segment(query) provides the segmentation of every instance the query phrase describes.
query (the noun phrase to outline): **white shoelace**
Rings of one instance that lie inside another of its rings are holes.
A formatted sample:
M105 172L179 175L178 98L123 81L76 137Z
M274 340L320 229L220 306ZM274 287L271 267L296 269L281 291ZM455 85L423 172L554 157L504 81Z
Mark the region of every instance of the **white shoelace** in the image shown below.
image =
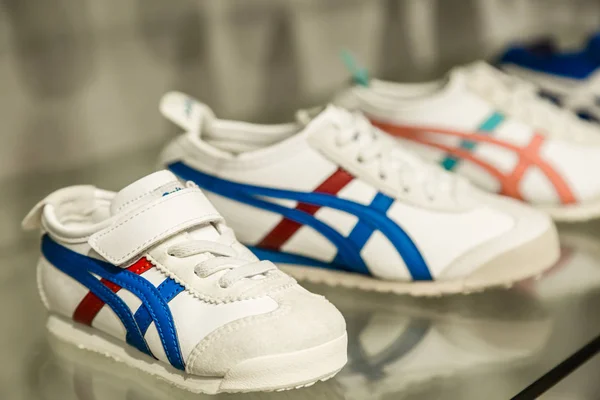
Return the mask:
M219 278L219 285L223 288L227 288L242 279L255 277L276 269L273 263L266 261L251 261L241 258L233 248L220 242L201 240L192 240L171 246L168 250L168 254L174 257L184 258L200 254L209 254L211 257L196 264L193 271L201 278L205 278L218 272L229 270ZM231 243L233 234L227 230L222 232L220 240Z
M459 178L446 172L436 165L427 163L415 155L402 148L400 144L372 125L366 117L358 112L351 112L337 107L329 106L335 109L335 117L334 124L339 131L335 141L338 146L343 147L353 142L358 144L360 149L356 161L361 164L368 165L372 163L378 163L379 178L388 182L396 175L400 189L407 194L418 184L422 187L427 197L432 200L439 194L450 194L454 188L456 182Z
M577 141L584 141L588 134L593 134L593 126L587 122L583 121L572 112L558 106L550 101L539 96L534 85L520 79L504 73L484 63L478 63L458 71L467 74L467 81L470 87L501 110L514 118L531 126L542 134L559 138Z

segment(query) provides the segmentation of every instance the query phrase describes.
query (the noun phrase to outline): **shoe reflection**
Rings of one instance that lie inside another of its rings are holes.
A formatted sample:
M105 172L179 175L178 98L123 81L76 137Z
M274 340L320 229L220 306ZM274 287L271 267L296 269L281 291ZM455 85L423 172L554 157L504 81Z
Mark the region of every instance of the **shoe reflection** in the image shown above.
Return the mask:
M600 288L600 246L598 235L583 231L580 226L560 230L561 252L561 257L555 265L544 273L540 280L531 279L521 282L519 286L533 293L541 300L555 302L567 298L576 296L578 297L593 294ZM599 224L588 224L588 229L600 228Z
M343 397L336 382L331 379L302 389L280 392L206 395L191 392L175 387L163 380L96 353L80 349L49 334L48 339L50 350L38 372L37 383L40 399L49 400L167 400L188 400L241 399L254 400L303 399L307 398L322 399L342 399Z
M459 375L467 375L472 372L493 374L519 366L534 358L535 354L544 347L552 328L551 320L535 297L520 289L490 291L479 294L423 299L373 293L360 293L334 288L326 288L310 285L309 290L322 293L340 309L346 318L349 337L349 363L336 378L347 399L397 399L435 378L453 378Z
M397 398L434 378L448 378L473 371L495 373L525 362L543 348L551 329L551 322L534 297L520 289L494 291L476 295L446 297L435 299L421 299L373 293L366 293L311 285L310 290L324 293L346 316L349 336L349 363L336 378L307 388L288 392L209 396L196 394L178 389L159 379L97 354L82 350L49 336L52 352L40 370L39 383L43 399L112 400L141 400L238 398L251 399L360 399Z

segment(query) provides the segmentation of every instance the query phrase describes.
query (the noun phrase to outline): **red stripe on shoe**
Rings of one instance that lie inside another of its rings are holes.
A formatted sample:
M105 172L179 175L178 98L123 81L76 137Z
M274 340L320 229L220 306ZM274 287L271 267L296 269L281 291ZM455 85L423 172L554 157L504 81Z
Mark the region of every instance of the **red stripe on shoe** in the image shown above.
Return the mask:
M77 322L90 326L97 315L105 304L101 299L91 292L88 292L79 304L73 314L73 319ZM136 274L140 275L154 266L145 258L142 258L126 269ZM101 279L100 282L110 289L113 293L117 293L121 288L121 287L105 279Z
M284 217L261 241L257 246L267 249L277 250L299 230L302 224L296 222ZM316 188L313 192L335 195L350 182L355 178L352 175L340 168L336 171ZM319 206L303 203L298 203L295 209L313 215L321 208Z

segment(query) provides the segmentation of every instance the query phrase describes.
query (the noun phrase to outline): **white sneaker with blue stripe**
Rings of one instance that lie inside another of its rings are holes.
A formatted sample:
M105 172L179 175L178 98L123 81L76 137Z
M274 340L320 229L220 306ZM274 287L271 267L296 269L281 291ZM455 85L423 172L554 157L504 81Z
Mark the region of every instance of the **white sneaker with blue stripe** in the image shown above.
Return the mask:
M26 229L42 229L42 254L38 266L38 286L42 300L49 312L48 329L63 340L121 361L189 390L206 393L264 391L301 387L333 376L346 362L346 332L343 318L336 308L323 298L307 291L268 261L260 261L238 241L221 216L195 185L183 185L170 171L159 171L134 183L115 194L89 186L74 186L56 191L37 204L22 223Z
M216 119L208 107L180 93L169 93L162 99L161 112L186 131L166 147L161 158L163 165L184 180L192 181L206 191L207 196L230 223L238 236L259 258L271 260L299 279L373 290L424 295L477 291L491 286L506 285L540 273L551 266L560 255L555 227L548 216L507 198L484 193L470 185L467 181L409 153L397 142L372 126L362 115L331 106L321 110L298 112L298 122L276 125L261 125Z

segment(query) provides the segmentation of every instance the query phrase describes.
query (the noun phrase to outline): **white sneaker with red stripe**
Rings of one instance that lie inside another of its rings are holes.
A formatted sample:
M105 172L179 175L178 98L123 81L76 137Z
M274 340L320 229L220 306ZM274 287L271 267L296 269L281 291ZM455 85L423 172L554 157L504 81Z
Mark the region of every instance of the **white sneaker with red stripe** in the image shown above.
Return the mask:
M357 85L340 97L340 102L348 107L361 109L375 125L402 140L429 160L438 163L446 169L464 175L480 187L525 201L551 214L556 220L573 221L600 217L600 180L595 178L595 171L600 170L600 127L582 120L572 113L539 96L535 87L482 63L456 69L443 81L420 84L398 84L374 80L369 82L367 87Z
M395 140L372 126L363 116L330 106L313 116L308 112L298 112L298 122L278 125L260 125L216 119L208 107L180 93L168 93L161 102L162 113L186 131L172 142L162 154L161 162L178 176L198 184L233 227L239 239L261 258L273 261L297 278L336 285L419 295L433 295L480 290L489 286L505 285L539 273L552 265L560 254L555 228L549 217L515 201L475 189L466 180L420 160L417 156L406 152Z
M183 186L171 172L159 171L134 183L117 193L97 189L91 186L73 186L52 193L37 205L24 220L23 226L29 229L42 228L42 256L38 265L38 285L41 297L50 314L47 326L52 334L79 347L100 353L164 379L173 384L192 391L206 393L264 391L301 387L331 377L346 363L346 332L343 318L336 308L322 297L308 292L268 261L260 261L236 240L232 231L198 188Z

